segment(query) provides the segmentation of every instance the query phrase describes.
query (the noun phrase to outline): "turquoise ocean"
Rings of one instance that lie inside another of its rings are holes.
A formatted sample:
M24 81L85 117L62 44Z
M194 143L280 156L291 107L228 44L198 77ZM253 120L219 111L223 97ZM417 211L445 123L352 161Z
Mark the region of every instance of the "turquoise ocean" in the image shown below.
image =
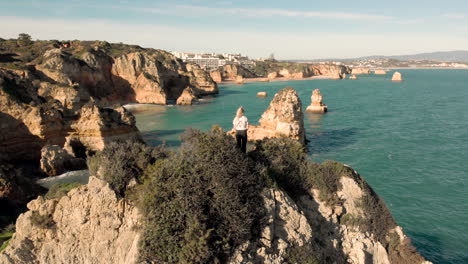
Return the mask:
M330 112L323 115L305 113L304 119L310 157L317 162L334 160L348 164L359 172L386 203L398 224L402 226L422 255L435 263L468 263L468 70L426 70L400 70L405 81L400 83L390 82L392 71L386 75L360 75L358 80L311 80L219 85L220 95L203 98L201 102L192 106L145 106L134 109L138 126L148 144L155 145L163 142L172 147L180 145L179 137L188 126L207 131L213 124L218 124L226 130L231 129L231 122L237 108L242 105L251 124L256 124L275 93L286 86L293 86L301 97L304 111L309 103L313 89L320 89ZM268 98L256 98L256 92L267 91Z

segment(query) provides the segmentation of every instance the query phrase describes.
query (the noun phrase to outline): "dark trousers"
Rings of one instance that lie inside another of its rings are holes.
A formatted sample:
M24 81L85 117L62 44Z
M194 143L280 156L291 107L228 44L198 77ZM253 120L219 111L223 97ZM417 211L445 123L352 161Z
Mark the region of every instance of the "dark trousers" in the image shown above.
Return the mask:
M236 135L237 147L239 147L240 148L242 152L246 153L247 137L247 130L236 130Z

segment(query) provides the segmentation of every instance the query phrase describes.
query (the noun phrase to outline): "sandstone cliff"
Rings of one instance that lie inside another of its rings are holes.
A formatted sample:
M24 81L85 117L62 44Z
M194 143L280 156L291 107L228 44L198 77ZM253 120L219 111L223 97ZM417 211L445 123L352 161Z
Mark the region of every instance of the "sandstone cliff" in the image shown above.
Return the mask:
M42 196L28 204L29 211L19 217L16 224L16 232L7 249L0 254L0 263L22 264L41 263L55 264L64 263L120 263L125 264L137 262L139 235L137 231L141 221L140 215L137 209L123 200L119 200L113 190L109 189L108 184L92 176L88 184L72 190L65 196L58 199L46 200Z
M240 65L228 64L229 65L225 65L219 69L211 71L210 74L213 79L217 82L226 81L235 81L238 76L242 76L244 78L251 78L258 77L248 69Z
M134 117L122 107L112 108L99 108L93 100L86 102L79 100L75 101L75 106L70 109L66 108L62 102L51 97L44 97L40 95L41 88L34 85L41 82L32 74L24 74L20 75L14 72L0 69L0 119L3 133L0 135L1 157L6 160L39 160L41 148L47 144L64 146L68 138L75 140L90 150L98 150L103 149L106 143L117 139L140 138L135 123Z
M311 189L305 193L294 198L279 188L266 188L262 194L265 217L265 224L258 237L236 248L227 263L295 263L299 261L309 261L303 263L311 263L320 259L332 263L388 264L393 263L428 263L415 251L401 227L397 226L383 202L354 170L345 166L337 177L336 190L327 196L335 196L337 200L324 200L325 195L318 189ZM7 264L45 263L49 264L80 263L138 263L141 217L138 209L124 200L118 198L108 184L92 176L89 184L72 190L67 195L57 199L47 200L41 197L28 204L29 211L20 216L16 224L17 231L9 245L0 255L0 262Z
M303 121L302 104L300 99L295 90L291 87L286 87L280 91L275 95L266 111L262 115L259 121L260 125L256 126L249 126L248 135L248 140L260 140L265 138L284 137L292 138L298 140L301 144L305 144L305 133Z
M356 75L365 74L369 74L370 72L371 71L367 68L353 68L351 72L351 74Z

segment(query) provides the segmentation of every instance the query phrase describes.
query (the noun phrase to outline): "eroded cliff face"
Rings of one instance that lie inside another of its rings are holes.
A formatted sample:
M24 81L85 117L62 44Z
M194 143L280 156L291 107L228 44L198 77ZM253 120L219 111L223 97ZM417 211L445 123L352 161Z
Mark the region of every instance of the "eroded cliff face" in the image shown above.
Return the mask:
M226 81L235 81L238 76L242 76L244 78L253 78L257 77L256 75L246 68L240 65L228 64L229 65L225 65L218 70L214 70L210 72L210 76L217 82Z
M71 138L85 146L89 150L94 151L103 149L106 143L118 139L140 138L133 116L122 107L112 108L98 107L94 100L85 101L72 99L74 106L70 108L65 107L70 97L63 102L50 96L45 97L40 94L42 86L38 86L41 82L35 73L25 72L19 73L0 69L0 124L2 131L0 136L1 158L5 160L22 160L39 161L41 148L47 145L57 145L64 146L67 138Z
M415 250L401 228L396 225L384 203L355 171L350 168L339 179L337 190L331 195L339 198L332 203L325 200L318 189L312 189L300 196L293 198L284 191L276 188L265 188L262 194L265 211L264 224L259 236L235 249L227 263L289 263L295 255L306 256L308 260L325 260L331 263L358 263L362 264L409 263L428 263ZM9 245L0 255L0 263L45 263L49 264L70 263L138 263L138 242L140 238L139 227L143 218L137 209L123 200L119 200L106 183L92 176L89 184L70 191L67 195L59 199L47 200L41 197L28 204L29 211L20 216L16 224L17 231ZM38 226L37 216L47 216L46 224Z
M217 86L209 74L196 65L186 64L165 51L148 49L141 49L137 51L129 50L113 57L99 47L94 48L79 55L68 53L60 49L50 49L43 54L39 63L34 65L36 74L41 82L40 95L49 96L60 101L66 108L73 108L73 102L87 101L91 97L97 101L127 103L131 102L144 103L165 104L170 100L176 100L187 86L191 86L197 96L218 93Z
M292 138L298 140L301 144L305 144L305 132L303 120L302 103L296 91L291 87L286 87L280 91L275 95L266 111L262 115L259 121L260 125L256 126L249 126L248 135L248 140L260 140L265 138L286 137Z
M118 199L114 191L109 188L108 184L92 176L88 184L72 190L65 196L58 199L46 200L42 196L28 204L29 211L21 215L16 222L17 231L7 247L0 255L0 262L5 264L10 263L20 264L43 263L53 264L74 263L137 263L139 234L138 229L142 219L138 210L123 200Z

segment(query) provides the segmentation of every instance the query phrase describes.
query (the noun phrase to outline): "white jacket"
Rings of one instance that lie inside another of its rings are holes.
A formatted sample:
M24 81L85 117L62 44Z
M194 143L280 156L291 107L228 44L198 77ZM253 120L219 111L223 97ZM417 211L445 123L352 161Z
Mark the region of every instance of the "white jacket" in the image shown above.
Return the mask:
M239 118L236 117L233 121L233 128L236 130L247 130L248 128L248 121L247 117L243 116Z

